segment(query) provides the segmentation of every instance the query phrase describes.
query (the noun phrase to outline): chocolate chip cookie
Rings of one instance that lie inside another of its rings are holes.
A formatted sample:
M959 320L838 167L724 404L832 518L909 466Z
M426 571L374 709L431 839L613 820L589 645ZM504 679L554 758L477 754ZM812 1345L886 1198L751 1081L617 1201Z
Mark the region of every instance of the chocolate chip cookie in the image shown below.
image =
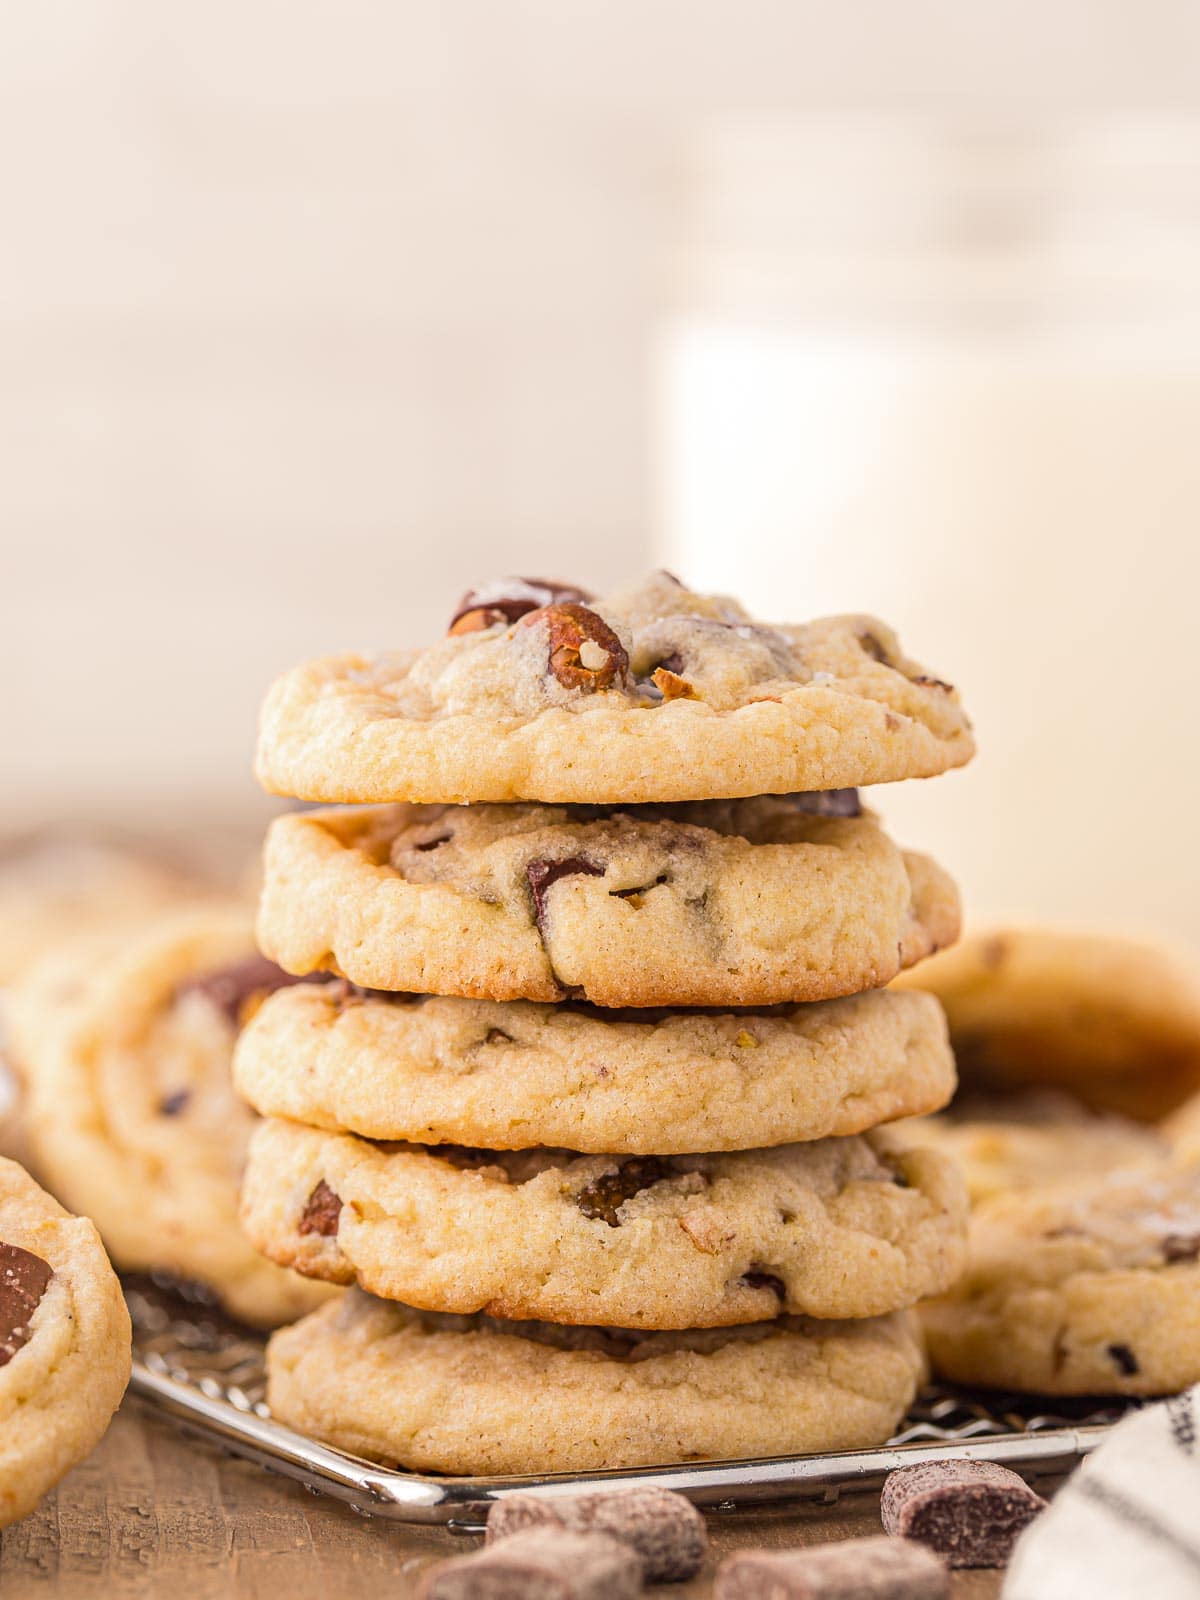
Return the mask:
M923 1372L923 1358L910 1313L846 1323L787 1318L733 1329L650 1334L422 1313L351 1290L338 1302L273 1335L268 1350L268 1403L274 1417L301 1432L361 1456L419 1471L480 1474L550 1473L870 1447L886 1441L909 1406Z
M972 1204L999 1194L1025 1191L1131 1169L1144 1170L1161 1166L1170 1156L1169 1142L1158 1130L1119 1116L1091 1112L1069 1096L1046 1091L1028 1092L976 1101L967 1098L946 1115L916 1118L892 1129L895 1140L940 1151L955 1161L963 1172Z
M237 1216L237 1193L244 1153L255 1118L233 1093L230 1064L239 1023L265 992L292 980L255 953L248 915L240 906L191 905L106 936L91 935L44 961L13 997L14 1046L27 1084L28 1137L39 1172L68 1205L95 1220L116 1263L124 1269L165 1271L214 1290L229 1310L246 1321L269 1326L309 1310L329 1292L263 1260L244 1238Z
M71 1216L15 1163L0 1158L0 1528L27 1514L42 1496L98 1443L123 1395L131 1368L131 1327L124 1299L94 1226L86 1219Z
M778 628L757 623L733 600L693 593L668 574L658 572L635 588L596 600L575 586L526 579L504 579L463 596L442 642L419 652L329 657L297 668L274 684L263 710L257 760L259 778L270 791L326 802L660 802L846 787L933 775L969 761L974 749L970 726L952 687L904 655L892 630L869 616L843 616Z
M1063 1088L1094 1109L1113 1111L1144 1120L1157 1120L1200 1089L1200 961L1187 953L1149 940L1036 926L1008 926L977 932L903 982L937 993L946 1010L964 1086L997 1089L1032 1087Z
M237 1089L259 1112L377 1139L509 1149L544 1145L600 1154L680 1153L758 1147L862 1132L883 1122L941 1108L954 1092L955 1073L940 1006L929 994L886 990L805 1005L741 1012L667 1011L604 1012L587 1006L365 994L342 980L288 987L270 996L241 1032L233 1061Z
M976 1208L970 1223L968 1270L957 1286L921 1308L934 1368L950 1380L1048 1394L1169 1394L1200 1380L1200 1167L1115 1175L1080 1184L994 1198Z
M875 987L956 937L960 912L953 882L928 857L900 851L852 796L822 794L702 803L645 810L530 806L394 806L291 814L275 819L268 836L258 930L262 948L291 973L332 970L365 987L504 1000L582 998L603 1006L741 1006L824 999Z
M615 1158L542 1149L502 1152L447 1146L381 1145L276 1119L260 1126L252 1140L243 1189L242 1219L252 1241L273 1260L305 1273L429 1310L645 1329L676 1329L756 1322L787 1314L832 1318L868 1317L904 1308L949 1286L965 1264L966 1197L958 1168L945 1156L894 1145L885 1132L725 1154Z

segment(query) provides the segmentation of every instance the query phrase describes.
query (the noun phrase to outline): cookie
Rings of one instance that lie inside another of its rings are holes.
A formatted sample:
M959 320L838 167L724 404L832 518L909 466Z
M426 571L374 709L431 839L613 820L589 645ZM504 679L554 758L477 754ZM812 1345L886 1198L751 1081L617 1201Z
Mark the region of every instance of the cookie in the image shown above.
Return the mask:
M477 1475L568 1472L869 1447L887 1440L910 1405L923 1373L923 1357L911 1313L850 1323L787 1319L732 1329L649 1334L421 1313L350 1290L342 1300L273 1335L268 1348L268 1403L273 1416L291 1428L358 1455L415 1470Z
M1050 1092L1029 1092L972 1103L969 1098L948 1115L917 1118L896 1126L892 1136L902 1143L937 1150L954 1160L963 1172L972 1205L1000 1193L1025 1191L1128 1169L1150 1169L1160 1165L1170 1156L1168 1141L1154 1129L1119 1116L1091 1113L1070 1097Z
M751 1005L823 999L875 987L956 936L959 914L954 884L928 857L900 852L869 814L827 814L858 810L856 797L799 796L707 803L637 812L536 806L382 807L291 814L275 819L268 835L258 929L261 947L290 973L333 970L365 988L552 1002L572 995L605 1006Z
M947 1157L893 1146L885 1132L737 1153L617 1159L541 1149L501 1153L451 1146L379 1145L285 1121L263 1123L252 1140L243 1188L243 1222L252 1241L273 1260L317 1278L361 1288L427 1310L655 1330L753 1323L786 1314L831 1318L868 1317L904 1308L949 1286L964 1265L966 1202L959 1171Z
M238 906L190 905L130 930L85 939L44 962L13 997L14 1044L27 1082L27 1132L38 1172L68 1206L94 1219L118 1267L162 1271L209 1287L238 1318L271 1326L310 1310L327 1291L264 1261L242 1235L237 1212L241 1166L255 1118L234 1093L229 1069L242 1006L287 978L255 953L247 913Z
M1094 1109L1113 1111L1142 1120L1157 1120L1200 1088L1200 960L1159 943L1097 933L1018 925L974 933L902 982L935 992L945 1007L964 1086L998 1090L1019 1087L1063 1088Z
M463 598L444 641L421 652L334 656L299 667L274 683L263 709L257 759L259 780L272 792L327 802L662 802L848 787L933 775L967 762L975 750L969 724L952 687L904 656L892 631L871 617L843 616L785 628L759 625L733 600L695 594L663 572L634 588L594 602L580 590L537 580L506 579Z
M583 1006L362 994L342 980L289 987L269 997L241 1033L235 1055L235 1086L259 1112L377 1139L509 1149L546 1145L599 1154L667 1154L757 1147L857 1133L897 1118L939 1109L952 1095L956 1076L939 1005L930 995L884 991L761 1012L602 1012Z
M0 1158L0 1528L27 1514L42 1496L99 1443L124 1392L131 1370L131 1326L120 1287L92 1222L70 1215L15 1163Z
M1087 1183L998 1197L977 1207L970 1224L968 1270L957 1286L922 1309L931 1359L941 1375L954 1381L1049 1394L1168 1395L1200 1380L1200 1168L1186 1168L1139 1174L1119 1174Z

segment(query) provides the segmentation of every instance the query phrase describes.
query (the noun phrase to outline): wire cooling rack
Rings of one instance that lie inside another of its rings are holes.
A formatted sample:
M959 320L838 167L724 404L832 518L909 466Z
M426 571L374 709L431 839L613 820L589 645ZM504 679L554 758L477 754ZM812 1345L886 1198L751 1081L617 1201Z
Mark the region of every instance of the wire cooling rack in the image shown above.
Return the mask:
M883 1447L869 1450L551 1476L450 1477L388 1469L321 1444L272 1420L265 1401L264 1339L229 1321L198 1293L156 1280L128 1279L125 1288L134 1327L133 1391L179 1424L238 1455L344 1501L364 1515L469 1528L484 1522L490 1502L517 1491L550 1495L651 1484L678 1490L706 1509L726 1511L795 1499L834 1501L843 1493L877 1487L889 1470L916 1461L963 1458L999 1462L1031 1476L1058 1475L1070 1470L1129 1408L1129 1402L1056 1401L1052 1407L1029 1396L981 1394L934 1386L922 1392L897 1435Z

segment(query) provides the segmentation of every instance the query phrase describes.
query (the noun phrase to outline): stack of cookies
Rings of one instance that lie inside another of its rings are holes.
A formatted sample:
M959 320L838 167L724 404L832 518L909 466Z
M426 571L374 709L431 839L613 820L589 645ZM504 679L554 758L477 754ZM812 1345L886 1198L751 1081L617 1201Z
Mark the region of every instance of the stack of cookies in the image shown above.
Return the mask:
M943 1155L903 1145L879 1125L942 1107L955 1087L944 1017L933 996L884 988L899 971L955 939L959 917L955 886L931 859L899 849L860 803L857 786L935 774L971 757L971 732L952 689L905 657L890 630L868 617L839 617L787 628L758 625L732 600L698 595L664 573L604 601L559 584L509 579L466 596L441 643L418 654L323 659L279 680L264 709L258 772L269 790L340 805L281 816L268 835L258 937L265 953L292 974L332 976L271 994L239 1037L237 1086L266 1121L253 1138L243 1193L243 1224L266 1256L351 1291L271 1340L269 1405L281 1421L362 1456L452 1474L546 1472L863 1447L885 1440L910 1404L923 1364L908 1306L947 1287L962 1268L966 1201L957 1168Z

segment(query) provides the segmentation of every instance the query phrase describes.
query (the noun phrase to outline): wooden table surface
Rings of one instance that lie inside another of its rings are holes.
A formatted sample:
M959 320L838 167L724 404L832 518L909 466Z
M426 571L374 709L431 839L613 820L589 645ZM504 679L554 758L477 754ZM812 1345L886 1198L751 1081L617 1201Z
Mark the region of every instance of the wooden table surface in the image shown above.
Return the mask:
M477 1539L358 1516L344 1506L184 1436L137 1399L127 1398L102 1445L26 1518L0 1535L0 1595L5 1600L86 1600L162 1595L192 1600L229 1596L275 1600L401 1600L412 1593L419 1570L429 1559L473 1549ZM709 1519L716 1557L748 1545L784 1547L880 1532L876 1497L861 1497L827 1508ZM999 1592L1001 1573L964 1571L953 1578L954 1600L992 1600ZM696 1582L649 1591L686 1600L710 1593L711 1567Z

